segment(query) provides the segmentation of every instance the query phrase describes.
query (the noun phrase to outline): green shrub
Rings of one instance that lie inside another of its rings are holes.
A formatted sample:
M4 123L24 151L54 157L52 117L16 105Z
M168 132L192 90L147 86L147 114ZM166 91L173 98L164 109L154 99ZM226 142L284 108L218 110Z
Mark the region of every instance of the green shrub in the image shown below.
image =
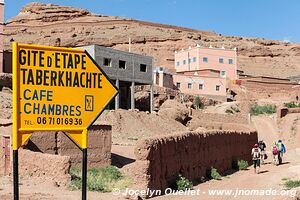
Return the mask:
M243 160L238 160L237 164L238 168L238 170L246 170L247 169L249 165L247 161Z
M222 178L222 177L218 172L216 168L212 167L211 168L207 170L207 177L211 179L217 180L221 180Z
M197 109L202 109L204 106L202 102L201 101L200 97L198 96L196 96L193 103L194 103L194 107Z
M287 188L285 189L291 190L289 189L295 188L300 186L300 180L287 180L284 184L284 186Z
M253 115L267 114L271 114L276 113L277 109L276 111L276 106L272 105L268 105L260 106L256 104L255 104L251 106L250 113Z
M176 182L177 190L182 191L188 190L193 188L193 183L181 175L180 174Z
M291 102L287 103L284 103L284 106L288 108L295 108L300 107L300 103L298 104L293 103L295 102Z
M130 180L123 176L121 172L116 167L112 166L106 166L108 167L98 168L94 168L88 169L87 176L87 189L90 191L95 191L108 192L112 191L112 189L116 188L121 189L125 188L131 184L131 180ZM70 171L71 177L71 188L74 189L81 189L81 174L81 169L77 167L72 167Z

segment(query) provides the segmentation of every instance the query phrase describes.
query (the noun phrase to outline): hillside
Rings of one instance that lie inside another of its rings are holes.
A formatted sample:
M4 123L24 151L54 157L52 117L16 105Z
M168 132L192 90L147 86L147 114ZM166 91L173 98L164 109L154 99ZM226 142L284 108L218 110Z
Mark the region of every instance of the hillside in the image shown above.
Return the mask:
M207 47L211 45L214 47L238 48L238 68L248 74L281 77L286 77L300 75L300 43L284 43L279 41L256 38L250 38L231 36L224 36L212 32L196 30L186 28L147 22L126 18L93 14L86 10L81 9L50 4L32 3L23 7L18 15L10 19L7 23L4 29L5 39L5 49L10 49L10 41L15 41L25 43L36 43L46 45L66 46L71 47L92 44L97 44L122 50L128 50L128 42L130 37L132 41L131 51L153 56L155 59L155 66L163 66L173 71L174 55L174 51L187 48L199 44Z

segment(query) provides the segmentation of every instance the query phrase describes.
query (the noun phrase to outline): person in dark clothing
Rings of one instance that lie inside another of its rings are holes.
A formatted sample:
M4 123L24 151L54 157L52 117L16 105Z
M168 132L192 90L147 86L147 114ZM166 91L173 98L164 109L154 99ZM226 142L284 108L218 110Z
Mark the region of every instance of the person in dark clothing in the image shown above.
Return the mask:
M266 155L265 148L266 150L266 145L263 140L262 140L258 142L258 145L261 151L260 156L261 165L262 164L264 164L265 156L266 156L265 153Z

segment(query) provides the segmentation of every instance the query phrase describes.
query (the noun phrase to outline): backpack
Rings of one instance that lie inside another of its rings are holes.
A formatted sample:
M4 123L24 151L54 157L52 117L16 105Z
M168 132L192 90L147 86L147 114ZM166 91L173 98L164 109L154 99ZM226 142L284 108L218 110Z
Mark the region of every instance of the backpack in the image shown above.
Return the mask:
M276 145L274 145L273 148L273 155L277 155L278 154L278 150Z
M254 151L253 155L253 159L259 159L260 157L259 149L257 148L255 148Z
M277 147L279 152L282 152L283 148L282 146L283 146L281 142L279 143L277 143Z
M259 147L263 152L264 148L264 143L262 142L259 143Z

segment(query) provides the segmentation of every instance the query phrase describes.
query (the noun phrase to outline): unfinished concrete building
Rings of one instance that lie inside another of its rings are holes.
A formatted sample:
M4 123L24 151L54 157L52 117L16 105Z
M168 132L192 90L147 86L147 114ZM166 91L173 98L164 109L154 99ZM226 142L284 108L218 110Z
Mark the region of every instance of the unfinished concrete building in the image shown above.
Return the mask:
M115 98L114 103L108 107L111 109L116 109L120 108L127 109L135 109L134 90L135 86L140 85L151 85L150 100L150 106L149 110L152 111L153 105L152 73L153 59L152 57L142 55L113 49L100 46L96 45L92 45L88 46L79 47L86 50L109 77L112 81L113 80L120 92Z

